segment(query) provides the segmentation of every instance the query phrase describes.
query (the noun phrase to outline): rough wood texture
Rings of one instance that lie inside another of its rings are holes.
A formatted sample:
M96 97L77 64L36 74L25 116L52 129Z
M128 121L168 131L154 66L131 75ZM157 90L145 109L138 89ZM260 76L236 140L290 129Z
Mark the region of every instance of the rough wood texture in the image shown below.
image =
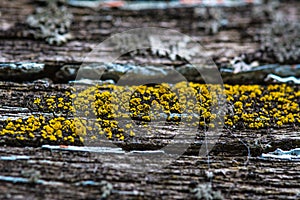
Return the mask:
M8 180L3 180L0 188L2 192L1 199L35 198L54 199L76 198L100 198L102 194L101 187L96 184L104 180L112 183L114 189L108 199L139 199L143 198L166 199L188 199L193 197L189 186L195 182L204 184L211 183L214 191L221 191L225 199L276 199L280 198L295 199L299 192L299 162L260 159L261 153L273 151L277 148L288 149L300 147L298 127L287 127L283 129L249 130L230 130L224 129L218 141L210 153L209 166L207 157L198 156L200 147L206 144L200 139L187 150L184 155L164 168L160 169L161 163L157 163L155 159L151 162L152 170L144 172L142 166L136 165L134 170L129 163L137 161L122 159L126 154L110 154L106 156L99 154L85 152L70 152L28 147L24 148L10 147L0 147L0 172L2 177L17 177L25 178L27 182L18 181L14 183ZM32 98L37 96L64 92L69 87L65 85L51 85L47 87L37 84L27 84L1 83L1 94L8 94L5 99L1 98L0 116L5 117L31 116L30 104L32 104ZM17 156L24 155L29 156L28 160L4 160L4 156ZM94 181L96 185L83 185L84 181ZM120 144L122 148L130 150L130 145ZM208 171L213 173L213 178L207 178ZM150 145L146 142L138 145L146 147ZM185 134L185 130L178 130L178 132ZM163 142L163 135L158 139ZM158 147L152 144L151 148L159 148ZM16 142L9 145L16 146ZM1 145L5 145L2 140Z
M188 156L183 156L170 165L163 169L142 173L136 170L126 168L126 163L121 163L108 165L106 161L97 159L92 155L85 153L53 152L36 148L0 148L1 155L30 155L30 160L4 161L0 161L1 173L2 176L26 177L36 176L38 180L54 181L45 185L34 183L18 183L2 182L0 187L1 189L1 199L21 199L25 198L36 199L64 199L68 198L77 199L87 198L92 199L98 199L102 196L99 187L91 185L89 186L75 185L83 181L91 180L97 182L104 180L111 182L114 188L109 199L192 199L189 185L193 182L205 183L209 181L204 172L213 172L214 176L211 181L212 181L213 190L221 190L225 199L294 199L299 198L299 173L300 167L298 162L264 160L254 157L245 165L246 157L222 156L210 157L210 166L208 169L206 157ZM153 162L153 169L158 166Z
M103 10L95 11L90 9L76 8L70 8L71 13L74 15L74 21L71 27L71 32L75 38L72 41L60 47L49 45L41 41L35 40L28 34L30 29L26 23L27 16L33 13L35 4L30 0L24 0L13 3L5 0L1 2L1 30L0 34L1 54L1 61L32 61L48 63L54 65L65 63L76 63L81 62L85 53L89 52L92 48L111 34L139 27L155 26L174 29L192 36L206 48L208 56L217 57L225 56L230 57L256 49L257 45L244 37L243 33L250 24L255 26L249 18L249 11L247 8L237 9L230 9L228 8L224 11L228 17L229 24L226 30L221 30L216 36L209 36L197 28L197 24L200 20L195 16L193 8L180 8L164 10L135 11L113 10Z
M130 160L126 162L122 161L122 154L109 157L98 157L91 153L47 150L42 148L5 146L5 141L0 141L0 178L0 199L100 199L102 195L101 188L98 183L105 179L113 185L113 189L109 199L192 199L191 185L199 183L211 183L214 191L220 190L225 199L300 199L300 163L289 161L262 159L258 156L263 152L273 151L277 148L288 149L300 147L299 132L299 127L285 127L280 129L271 129L255 131L251 130L223 130L222 134L210 155L209 166L207 157L197 156L200 145L205 145L200 141L194 145L182 156L166 167L161 169L158 163L153 160L153 169L146 173L142 173L143 169L128 168ZM74 22L70 30L75 38L63 46L52 46L41 40L35 40L29 33L25 21L27 16L32 13L37 4L31 0L12 1L4 0L0 2L0 62L10 62L27 61L45 63L45 75L35 78L53 77L58 70L65 64L80 64L86 53L111 34L137 27L146 26L157 26L175 29L191 36L201 43L206 49L207 56L215 58L230 58L242 53L250 53L257 49L259 44L252 41L250 34L254 34L257 28L261 27L262 22L250 18L250 12L248 8L225 8L229 23L227 28L212 36L197 29L197 19L192 8L182 8L156 11L95 10L84 8L69 8L74 16ZM64 92L68 85L19 84L6 82L0 82L0 118L27 116L31 114L29 102L35 97L40 95ZM290 14L291 18L299 17L299 8L294 12L288 12L299 6L299 2L291 1L286 4L281 4L281 9ZM179 65L167 59L151 59L152 64ZM142 62L144 58L139 56L132 58L124 56L124 61L132 60ZM24 155L30 157L14 160L13 156ZM11 180L10 177L19 177L24 179ZM94 181L92 185L83 181ZM209 176L209 172L213 172L213 177Z

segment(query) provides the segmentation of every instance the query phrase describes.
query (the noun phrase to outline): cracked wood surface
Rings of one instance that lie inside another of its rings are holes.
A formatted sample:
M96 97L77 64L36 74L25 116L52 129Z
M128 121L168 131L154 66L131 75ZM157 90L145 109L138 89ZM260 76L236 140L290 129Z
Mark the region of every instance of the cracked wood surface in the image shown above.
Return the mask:
M64 199L68 198L77 199L97 199L102 195L97 186L78 186L77 183L83 180L91 180L96 181L106 180L112 183L114 189L108 199L191 199L192 197L189 191L189 186L191 182L207 182L206 171L213 172L214 176L211 181L214 190L220 190L225 199L296 199L299 194L299 186L300 166L298 162L265 160L255 157L250 158L247 164L245 163L246 157L224 156L210 156L210 167L208 169L206 157L192 156L182 156L171 164L164 168L143 173L136 169L128 168L128 162L119 161L118 155L112 156L109 161L102 159L95 159L95 156L88 153L84 153L53 151L43 150L39 148L22 148L0 147L1 156L8 155L30 155L30 160L0 161L1 172L1 176L28 177L26 173L31 172L31 176L35 176L32 170L36 173L39 180L44 180L53 181L53 184L18 183L2 182L0 187L1 191L1 199L21 199L25 198L36 199ZM153 161L152 165L154 169L159 166ZM117 161L115 164L111 160Z
M34 182L22 183L16 183L2 180L0 186L0 199L100 199L102 194L99 187L91 185L83 186L77 184L84 180L91 180L97 182L104 180L111 182L114 188L109 199L192 199L189 184L194 181L202 183L211 181L213 189L221 191L225 199L295 199L300 198L300 162L260 159L261 153L273 151L277 148L288 149L300 147L299 132L298 127L286 127L280 129L254 130L223 130L222 134L210 155L210 164L208 168L207 157L196 156L203 141L199 140L197 144L191 146L187 153L164 168L143 173L135 169L128 168L128 162L122 162L122 155L114 155L109 158L100 158L91 153L48 150L37 147L18 147L6 146L1 140L0 156L26 155L31 158L27 160L0 160L0 175L6 177L18 177L49 181L49 184L38 184ZM230 26L213 36L206 35L196 28L196 20L192 9L173 9L157 11L151 11L93 10L74 7L70 8L74 16L74 22L71 28L74 39L62 46L50 46L43 41L34 40L28 33L28 28L25 23L26 17L34 11L31 0L12 1L4 0L0 2L0 62L31 61L45 63L47 68L47 73L54 74L64 64L80 64L84 56L89 52L100 42L112 34L118 32L141 26L157 26L175 29L191 36L205 47L207 55L215 58L224 57L234 57L241 53L253 52L259 44L252 42L243 31L247 27L251 26L247 31L254 31L261 24L250 21L248 10L228 9ZM2 120L6 117L12 117L29 116L32 112L28 107L28 102L37 96L65 91L66 85L51 85L47 88L37 84L21 84L2 82L0 86L0 115ZM152 64L162 64L171 65L178 64L166 59L151 59ZM125 57L123 61L130 60L143 62L145 58L138 56L134 58ZM214 176L209 180L205 172L213 172ZM283 5L282 9L293 7L294 3ZM153 160L153 170L160 166ZM248 147L252 156L248 158Z
M60 47L48 45L43 40L34 40L29 34L29 28L26 22L27 16L33 13L35 4L30 0L24 0L12 3L12 2L5 0L0 2L1 12L1 29L0 36L1 62L32 61L46 63L52 65L58 65L66 63L80 63L86 53L90 52L95 46L112 34L127 30L134 28L151 26L175 29L192 37L203 45L206 50L205 56L220 57L234 57L241 53L252 51L257 48L257 44L250 41L243 34L246 26L254 25L249 18L249 11L245 8L239 10L235 9L226 8L225 12L228 16L229 24L227 29L221 30L218 34L211 36L207 35L202 31L197 28L198 18L195 16L193 8L181 8L162 10L131 11L119 10L95 10L73 7L69 8L74 17L74 21L71 27L71 32L75 39ZM165 61L161 60L153 61L155 63L162 63L172 65L171 61ZM135 57L134 60L144 59L142 57Z
M99 199L102 194L100 188L94 185L80 185L81 181L93 181L98 182L105 180L113 184L112 193L108 199L191 199L190 184L195 181L201 183L212 182L213 191L221 191L225 199L295 199L299 195L300 173L300 162L264 159L260 158L261 153L273 151L277 148L288 149L300 147L298 127L287 127L282 129L252 130L224 130L210 154L208 168L207 157L198 155L200 146L206 144L199 138L184 154L164 168L160 168L161 163L154 159L151 163L151 170L147 171L137 164L133 169L129 163L136 162L136 157L124 159L125 154L111 154L107 156L86 152L75 152L56 150L51 150L39 147L22 147L4 146L0 147L0 171L2 177L19 177L36 181L26 183L5 181L1 181L1 199L41 199L63 199L67 198L78 199L88 198L93 199ZM1 83L1 94L7 94L7 98L1 98L1 107L0 112L1 118L9 116L13 117L28 116L32 112L28 107L33 98L40 95L64 92L70 86L64 85L50 85L46 87L34 84ZM10 156L19 156L26 155L29 159L3 160L1 157ZM207 176L208 171L213 173L211 181ZM142 145L148 146L147 139ZM164 141L163 135L157 139ZM40 185L38 181L47 181ZM184 134L184 130L177 131Z

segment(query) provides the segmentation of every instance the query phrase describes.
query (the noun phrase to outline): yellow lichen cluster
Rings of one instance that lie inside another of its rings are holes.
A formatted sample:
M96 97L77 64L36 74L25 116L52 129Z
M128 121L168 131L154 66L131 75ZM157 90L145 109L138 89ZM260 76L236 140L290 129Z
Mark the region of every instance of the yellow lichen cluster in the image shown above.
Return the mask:
M280 127L286 124L297 124L300 122L299 103L300 92L285 84L279 85L270 85L266 86L252 85L237 85L233 86L229 85L225 85L225 91L229 105L232 105L232 112L228 112L225 118L225 124L229 126L235 127L256 129L261 128L276 127Z
M3 128L0 132L0 136L7 137L13 137L20 141L29 140L33 140L39 143L46 143L53 142L65 143L73 144L77 139L77 143L83 142L83 138L80 136L84 136L86 133L85 126L81 120L75 119L67 119L63 117L59 117L48 120L41 115L37 116L30 115L27 119L23 119L19 118L20 119L13 120L9 118L5 121Z
M9 135L19 140L34 140L43 143L51 143L72 144L82 142L86 139L95 140L103 135L108 139L121 140L136 136L136 129L140 126L146 127L152 122L164 122L168 125L179 125L183 123L199 128L214 127L214 121L218 116L219 105L218 98L225 92L225 106L227 110L224 120L225 126L229 128L246 128L255 129L273 127L280 127L286 125L296 125L300 123L299 100L300 92L292 87L284 84L263 86L257 85L225 85L223 89L220 85L210 85L183 82L172 85L166 84L135 86L100 85L69 91L62 94L46 96L34 99L33 103L40 112L53 113L50 117L34 116L14 120L8 119L1 126L0 137Z
M217 98L213 98L213 94L216 96L221 87L211 85L210 91L206 85L182 82L174 85L162 84L157 84L127 87L115 86L110 86L111 92L107 91L101 92L98 90L95 91L94 112L100 122L103 120L109 120L114 122L117 124L122 120L130 122L129 124L122 125L118 124L123 128L126 128L126 132L131 131L131 136L133 131L130 119L136 120L136 124L141 124L145 127L147 127L148 123L160 121L167 122L170 124L190 123L190 125L199 126L203 126L216 118L216 114L211 114L211 110L210 108L212 105L217 106Z
M39 130L42 124L41 122L45 119L44 118L43 116L36 118L33 116L31 116L27 119L22 119L20 118L16 120L11 120L10 118L6 119L6 121L4 125L4 128L1 130L0 135L12 135L19 140L27 140L31 138L35 138L35 134L34 133Z
M75 109L72 104L72 98L73 100L76 96L75 94L71 94L71 92L70 91L66 91L64 94L54 95L49 96L45 96L41 98L36 98L34 99L34 103L38 108L43 110L45 112L53 112L70 113L68 114L75 112Z

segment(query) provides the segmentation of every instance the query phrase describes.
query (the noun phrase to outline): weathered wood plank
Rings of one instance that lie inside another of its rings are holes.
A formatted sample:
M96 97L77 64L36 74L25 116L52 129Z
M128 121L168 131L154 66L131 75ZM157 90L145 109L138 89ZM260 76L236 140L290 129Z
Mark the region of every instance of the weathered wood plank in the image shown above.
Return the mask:
M300 166L299 162L265 159L260 158L261 153L273 151L277 148L288 149L300 147L299 126L291 124L280 128L271 127L266 129L253 130L245 129L224 129L218 141L211 152L209 158L198 155L200 146L206 145L200 136L186 153L166 167L161 168L161 163L154 159L152 165L152 170L142 174L143 169L139 165L132 167L127 163L136 162L135 158L124 159L124 155L114 154L107 156L100 156L93 153L42 149L39 143L34 143L40 147L12 147L17 145L0 139L0 157L0 199L100 199L103 194L101 181L105 180L114 186L108 199L190 199L194 196L190 191L193 185L202 184L211 184L213 192L220 190L225 199L300 199ZM25 22L28 15L32 14L37 4L31 0L12 1L4 0L0 2L0 62L12 62L25 61L45 63L45 76L39 76L34 78L54 77L56 73L63 65L68 64L80 65L85 55L89 52L100 42L114 33L137 27L156 26L175 29L192 37L206 48L206 55L216 60L224 58L229 59L242 53L252 53L258 48L259 44L253 41L252 37L262 25L269 22L264 20L250 19L251 12L249 8L229 8L225 10L229 24L215 35L208 35L198 28L199 19L194 13L193 8L160 10L134 11L75 8L70 9L75 18L70 30L74 36L73 40L61 46L53 46L46 43L42 40L36 40L29 34L29 30ZM33 113L32 106L32 99L45 95L61 94L70 88L66 85L51 84L47 82L30 84L21 84L6 82L0 82L0 112L1 124L8 117L14 118L27 117ZM150 64L181 65L180 61L173 62L166 58L146 58L140 55L133 57L123 56L121 62L136 61L142 63L146 61ZM279 9L289 14L289 18L295 21L299 18L299 2L290 0L287 4L281 3ZM168 134L155 138L164 142L168 139ZM39 112L44 115L51 117L54 113ZM144 140L142 146L133 148L142 148L149 144ZM156 149L162 146L150 144ZM203 137L203 132L199 131L199 135ZM119 143L123 147L129 146L123 144Z

